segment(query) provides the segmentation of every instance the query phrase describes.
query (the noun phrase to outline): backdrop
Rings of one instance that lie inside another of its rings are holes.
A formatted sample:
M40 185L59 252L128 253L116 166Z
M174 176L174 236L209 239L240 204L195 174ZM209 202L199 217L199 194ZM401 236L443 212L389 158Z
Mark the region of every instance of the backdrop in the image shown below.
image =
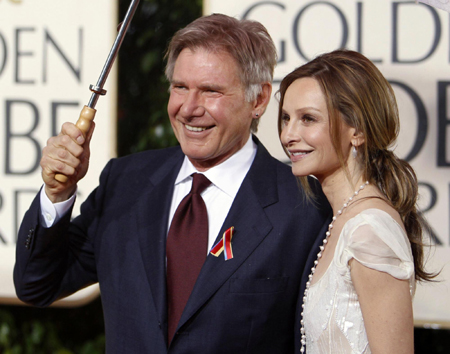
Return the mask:
M204 0L204 13L220 12L261 21L269 30L277 46L280 60L275 74L274 93L280 79L294 68L321 53L342 47L358 50L373 60L393 85L400 107L402 126L396 153L411 162L420 180L420 206L433 227L429 270L443 270L438 283L419 286L414 300L416 324L429 323L448 326L450 322L450 307L448 283L449 273L448 264L450 250L449 219L450 185L449 181L450 151L448 139L450 121L449 112L450 58L449 15L443 11L412 1L368 0L304 1ZM16 302L12 281L16 232L22 216L41 183L39 163L40 152L49 137L57 133L62 122L76 120L81 109L90 97L89 84L95 84L115 36L117 1L103 0L91 1L49 0L0 0L0 181L0 302ZM99 101L91 169L79 187L77 207L97 184L100 170L115 151L115 74L113 70L106 86L108 94ZM285 161L276 131L276 101L274 97L262 121L258 135L274 156ZM83 291L66 300L65 304L81 304L96 295L97 290L92 288Z
M0 0L0 213L0 303L17 303L12 281L12 274L15 256L16 234L23 215L42 183L39 163L42 149L49 137L57 134L64 121L76 121L83 106L88 103L90 97L89 84L96 84L116 34L118 4L116 0L57 0ZM92 152L89 175L79 184L76 214L80 204L97 184L100 171L115 150L116 103L116 74L113 70L105 87L108 91L107 96L101 97L97 106L98 112L95 119L97 125L93 141L95 148ZM96 286L84 290L62 302L66 305L82 304L96 295L98 291Z
M204 14L223 13L241 18L258 20L266 26L274 40L278 50L279 62L275 72L274 92L278 91L278 83L290 71L321 53L344 47L361 52L374 62L391 83L396 93L401 117L401 131L395 153L410 162L417 172L420 183L420 206L433 228L431 238L433 245L429 254L428 269L434 271L442 269L439 283L419 285L415 296L414 309L416 324L450 327L449 261L450 257L449 213L450 191L450 128L449 104L450 100L450 58L449 13L414 1L368 0L341 0L319 1L291 0L269 1L241 0L204 0ZM262 141L276 157L283 161L287 160L281 148L276 130L277 102L274 97L266 113L262 118L258 135ZM446 4L449 0L435 0Z

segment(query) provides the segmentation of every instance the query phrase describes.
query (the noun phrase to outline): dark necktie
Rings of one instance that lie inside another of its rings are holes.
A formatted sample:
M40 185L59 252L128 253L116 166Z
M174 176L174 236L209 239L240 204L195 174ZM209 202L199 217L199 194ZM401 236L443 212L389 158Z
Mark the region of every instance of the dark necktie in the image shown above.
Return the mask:
M168 341L171 342L182 313L190 295L207 255L208 239L208 222L206 206L200 194L204 190L212 183L202 174L194 173L192 187L190 192L180 203L175 213L169 230L166 249L167 263L167 283L168 305Z

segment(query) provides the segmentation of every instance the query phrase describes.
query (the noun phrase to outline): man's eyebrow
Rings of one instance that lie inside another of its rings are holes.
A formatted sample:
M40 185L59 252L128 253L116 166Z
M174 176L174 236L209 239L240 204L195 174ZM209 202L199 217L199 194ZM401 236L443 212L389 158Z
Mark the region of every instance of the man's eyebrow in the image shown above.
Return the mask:
M173 80L169 83L172 85L176 85L176 86L180 85L184 85L184 82L179 80Z
M208 90L215 91L221 91L223 90L223 86L212 83L211 83L200 84L199 89L200 89L204 91L210 91ZM186 86L185 82L181 80L172 80L170 84L172 86Z
M223 90L223 87L219 85L213 84L202 84L200 87L200 89L205 90L203 91L210 90L215 91L219 91Z

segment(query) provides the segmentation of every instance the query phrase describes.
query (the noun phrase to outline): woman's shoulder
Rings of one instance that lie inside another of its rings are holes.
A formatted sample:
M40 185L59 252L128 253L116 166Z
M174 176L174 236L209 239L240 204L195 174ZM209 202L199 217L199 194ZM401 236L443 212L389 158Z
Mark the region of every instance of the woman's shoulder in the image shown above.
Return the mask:
M361 199L349 205L336 219L334 225L335 230L339 235L340 242L348 243L348 240L356 229L364 225L374 225L376 228L379 223L393 227L393 223L399 231L406 234L404 226L399 213L389 204L383 199L377 196L373 197Z
M371 206L361 210L346 221L341 233L345 243L357 242L363 236L366 242L372 239L381 239L389 244L389 241L395 238L409 243L407 235L402 221L399 214L390 206L380 208L379 205L375 206Z
M353 217L346 222L345 228L348 230L358 226L361 224L366 224L374 226L381 224L386 225L392 226L392 224L399 228L403 232L405 233L404 226L400 218L396 215L385 210L378 208L369 208L363 210Z
M343 269L347 267L350 260L354 258L367 267L377 270L386 272L400 279L407 279L411 277L414 271L413 259L410 244L402 223L397 220L397 215L388 208L382 208L370 207L362 210L353 217L347 221L342 231L336 254L337 258L337 262Z
M371 198L362 199L357 202L349 209L347 214L343 221L343 225L342 230L348 231L356 227L361 224L376 224L381 223L390 225L394 223L405 233L405 229L400 215L387 201L380 197L369 197Z

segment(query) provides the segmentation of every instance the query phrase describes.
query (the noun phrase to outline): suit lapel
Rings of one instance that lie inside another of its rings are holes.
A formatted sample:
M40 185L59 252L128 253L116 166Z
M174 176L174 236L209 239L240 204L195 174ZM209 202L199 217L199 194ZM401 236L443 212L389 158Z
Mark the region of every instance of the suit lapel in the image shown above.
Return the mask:
M165 323L167 315L166 286L166 263L165 250L168 219L175 180L183 160L184 155L180 151L171 158L153 173L150 171L151 177L149 177L151 186L148 193L143 194L139 205L138 218L139 245L144 265L155 303L155 307L158 313L160 322Z
M235 229L232 243L234 258L225 262L223 254L218 257L209 254L207 258L183 313L178 326L185 324L232 275L256 249L272 229L272 225L264 212L264 208L278 201L276 169L270 156L266 149L255 139L258 146L258 151L252 166L242 184L219 234L216 241L220 239L225 231L233 225Z

